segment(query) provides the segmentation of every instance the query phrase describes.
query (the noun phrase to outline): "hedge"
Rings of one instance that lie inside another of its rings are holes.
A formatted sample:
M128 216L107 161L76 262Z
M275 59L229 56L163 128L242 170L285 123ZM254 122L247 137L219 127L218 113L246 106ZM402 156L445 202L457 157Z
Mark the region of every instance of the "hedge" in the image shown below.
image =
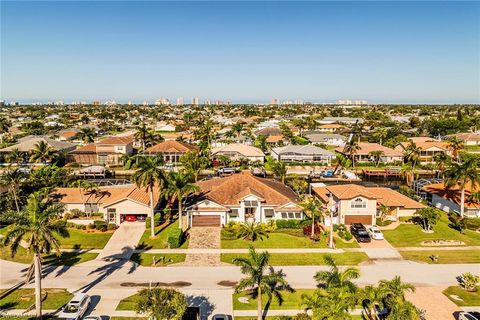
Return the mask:
M284 220L280 219L282 220L276 220L276 225L278 229L300 229L307 225L311 224L311 221L309 220L293 220L295 219L289 220Z
M157 214L154 215L155 228L156 227L162 224L162 222L161 215L157 213ZM145 221L146 223L146 228L150 228L151 226L151 218L149 217L147 217Z
M181 246L183 238L183 231L179 228L173 228L170 232L169 236L168 237L167 242L169 246L169 248L173 249L178 248Z

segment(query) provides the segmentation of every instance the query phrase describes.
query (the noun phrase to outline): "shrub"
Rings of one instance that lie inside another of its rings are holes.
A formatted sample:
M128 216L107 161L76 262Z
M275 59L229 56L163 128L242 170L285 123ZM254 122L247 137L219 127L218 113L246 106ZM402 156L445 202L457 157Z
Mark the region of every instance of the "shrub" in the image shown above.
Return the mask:
M351 233L347 230L345 231L344 240L348 241L352 240L353 237Z
M278 229L293 229L297 228L299 229L306 225L311 224L311 221L309 220L286 220L281 219L283 220L276 220L276 225Z
M225 240L233 240L238 238L237 233L238 235L239 224L238 222L230 221L222 228L221 233L221 238Z
M393 221L389 220L382 221L382 219L378 218L376 220L376 225L379 226L387 226L391 224L392 222Z
M106 232L108 228L106 224L102 225L97 225L96 229L102 232Z
M115 230L117 229L117 225L113 223L109 223L108 226L108 230Z
M464 218L465 223L465 227L470 230L475 230L473 231L480 229L480 218Z
M179 228L173 228L170 232L167 241L168 244L171 249L179 248L182 243L183 237L183 231Z
M338 231L338 227L340 227L336 224L334 224L333 227L333 231L336 232Z
M477 286L480 281L480 277L471 273L467 272L462 274L460 284L464 289L468 291L473 292L477 291Z
M161 215L157 213L154 217L154 226L156 227L160 225L161 225L162 221L161 219ZM151 226L151 218L149 217L147 217L145 221L146 221L146 228L150 228Z
M70 213L72 217L72 218L86 216L86 213L78 209L72 209L70 212Z
M72 219L73 217L73 215L72 214L67 212L68 213L64 213L63 215L63 218L66 220Z
M303 234L310 237L312 229L312 225L308 225L303 227ZM314 227L314 233L315 235L319 235L323 230L319 224L315 224Z

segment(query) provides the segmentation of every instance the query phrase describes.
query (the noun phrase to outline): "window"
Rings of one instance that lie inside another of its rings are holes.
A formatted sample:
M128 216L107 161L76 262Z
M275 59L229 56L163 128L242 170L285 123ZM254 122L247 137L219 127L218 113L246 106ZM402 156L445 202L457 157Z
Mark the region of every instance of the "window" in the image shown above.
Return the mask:
M85 204L85 212L88 213L97 213L98 211L98 204L92 203L89 203Z
M265 218L273 218L274 216L274 210L272 209L266 209L264 210L265 216Z
M244 201L245 208L246 207L257 207L258 203L257 201Z
M286 212L282 212L281 215L282 219L287 219L288 217Z
M98 160L99 164L106 164L108 159L108 155L98 155Z
M256 210L256 208L254 207L249 207L245 208L245 215L247 216L251 215L250 216L255 214Z
M231 209L231 212L229 214L230 217L234 218L238 217L239 213L238 214L238 209Z
M297 219L301 219L301 212L296 212L295 215L296 220Z
M295 218L294 217L294 213L293 212L289 212L288 214L288 218L291 219Z
M351 201L351 208L366 208L366 201L360 198L358 198L356 199Z

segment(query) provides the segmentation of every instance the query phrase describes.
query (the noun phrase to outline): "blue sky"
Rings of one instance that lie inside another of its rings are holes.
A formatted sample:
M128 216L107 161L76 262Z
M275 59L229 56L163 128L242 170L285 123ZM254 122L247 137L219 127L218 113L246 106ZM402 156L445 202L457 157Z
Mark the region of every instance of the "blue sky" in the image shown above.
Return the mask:
M317 101L333 101L337 99L367 99L374 102L423 103L480 103L480 3L476 2L154 2L9 2L1 1L1 98L7 100L31 101L113 99L119 101L138 101L182 97L187 101L196 96L202 99L230 99L234 102L267 102L272 98Z

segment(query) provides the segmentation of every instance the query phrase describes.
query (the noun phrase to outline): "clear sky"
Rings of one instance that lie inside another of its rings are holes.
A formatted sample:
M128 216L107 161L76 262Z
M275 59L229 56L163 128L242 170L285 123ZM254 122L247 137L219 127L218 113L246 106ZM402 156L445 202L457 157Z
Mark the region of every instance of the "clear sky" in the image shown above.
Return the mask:
M428 103L480 103L480 3L476 2L155 2L116 2L108 1L86 2L9 2L1 1L1 99L25 102L39 101L112 99L121 102L150 100L165 96L172 100L182 96L187 102L194 96L212 99L230 99L234 102L267 102L274 98L294 100L299 99L319 102L340 99L367 99L373 102Z

